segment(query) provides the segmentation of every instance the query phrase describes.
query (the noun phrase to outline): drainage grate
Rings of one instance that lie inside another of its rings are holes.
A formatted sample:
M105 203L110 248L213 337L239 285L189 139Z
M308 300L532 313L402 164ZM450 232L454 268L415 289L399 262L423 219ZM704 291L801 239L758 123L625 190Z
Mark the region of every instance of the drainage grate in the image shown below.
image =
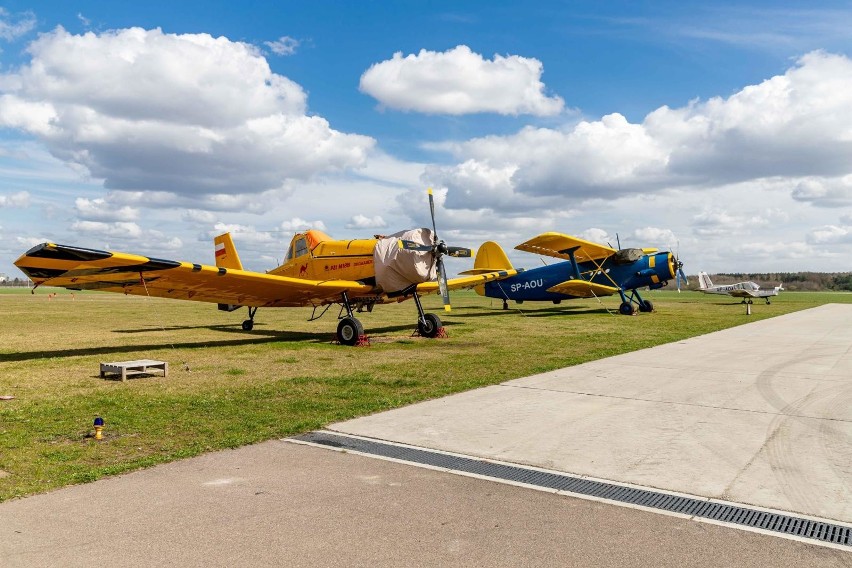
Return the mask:
M741 506L711 502L704 499L686 497L585 479L570 475L545 472L519 466L495 463L472 458L449 455L428 450L412 448L324 432L311 432L292 439L420 464L563 491L600 498L770 531L852 547L852 529L839 525L788 515L768 512Z

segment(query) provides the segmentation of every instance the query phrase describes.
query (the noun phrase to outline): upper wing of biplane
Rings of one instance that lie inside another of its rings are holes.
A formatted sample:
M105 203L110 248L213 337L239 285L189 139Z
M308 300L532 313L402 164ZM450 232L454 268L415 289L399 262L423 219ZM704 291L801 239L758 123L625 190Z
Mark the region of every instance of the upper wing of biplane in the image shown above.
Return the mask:
M14 263L37 284L80 290L88 289L138 295L258 307L302 306L336 302L344 291L354 295L373 293L373 287L354 281L337 280L321 281L283 277L262 273L153 258L125 253L88 249L49 243L44 243L29 250Z
M569 252L573 251L574 257L578 263L593 260L598 260L608 257L617 252L614 248L595 243L557 232L547 232L539 235L515 247L516 249L537 254L570 260Z

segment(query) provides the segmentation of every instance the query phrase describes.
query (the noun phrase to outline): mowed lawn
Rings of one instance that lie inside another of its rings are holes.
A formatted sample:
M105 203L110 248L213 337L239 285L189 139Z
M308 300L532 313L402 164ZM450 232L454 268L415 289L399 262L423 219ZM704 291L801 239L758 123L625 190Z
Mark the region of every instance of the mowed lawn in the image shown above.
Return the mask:
M657 311L629 317L617 315L618 298L551 303L512 305L508 312L499 303L470 292L453 293L453 313L445 314L436 296L425 297L424 306L443 317L449 337L431 340L412 337L416 316L413 301L380 307L359 315L372 342L370 347L344 347L332 343L338 309L333 306L323 318L309 323L311 309L260 309L253 332L240 329L247 310L217 312L215 305L43 288L32 295L25 291L1 290L0 395L13 395L13 400L0 400L0 501L210 451L308 431L333 422L557 368L698 335L831 302L852 303L852 294L784 292L769 305L756 301L749 317L736 299L673 291L647 293ZM144 376L123 382L99 378L99 362L152 359L168 361L170 376ZM103 441L92 439L92 421L98 415L106 422Z

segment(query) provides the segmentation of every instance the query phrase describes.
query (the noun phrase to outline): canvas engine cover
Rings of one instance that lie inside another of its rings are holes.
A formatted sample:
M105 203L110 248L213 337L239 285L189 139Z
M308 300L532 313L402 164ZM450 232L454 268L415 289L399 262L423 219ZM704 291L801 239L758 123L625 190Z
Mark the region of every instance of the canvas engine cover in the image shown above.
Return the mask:
M374 262L376 283L387 293L391 293L400 291L411 285L436 280L436 269L432 253L428 251L414 251L402 249L399 244L400 240L411 241L423 245L433 245L432 230L425 228L419 228L399 232L379 239L374 250Z

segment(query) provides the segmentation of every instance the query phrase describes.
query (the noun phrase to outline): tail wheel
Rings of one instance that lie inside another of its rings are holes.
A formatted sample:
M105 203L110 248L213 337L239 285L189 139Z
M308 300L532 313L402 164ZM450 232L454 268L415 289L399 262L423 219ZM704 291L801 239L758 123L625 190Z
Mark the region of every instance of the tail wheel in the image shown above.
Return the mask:
M436 315L431 313L425 313L422 319L418 320L418 330L421 336L431 338L433 338L437 336L442 325L440 318Z
M642 300L639 305L639 311L642 312L652 312L653 310L653 304L648 300Z
M337 339L341 345L355 346L360 337L364 335L364 330L360 321L353 317L345 317L339 321L337 332Z
M635 308L632 303L628 302L622 302L619 307L619 312L623 315L633 315L635 312Z
M242 329L245 331L251 331L253 328L253 320L251 319L247 319L242 322Z

